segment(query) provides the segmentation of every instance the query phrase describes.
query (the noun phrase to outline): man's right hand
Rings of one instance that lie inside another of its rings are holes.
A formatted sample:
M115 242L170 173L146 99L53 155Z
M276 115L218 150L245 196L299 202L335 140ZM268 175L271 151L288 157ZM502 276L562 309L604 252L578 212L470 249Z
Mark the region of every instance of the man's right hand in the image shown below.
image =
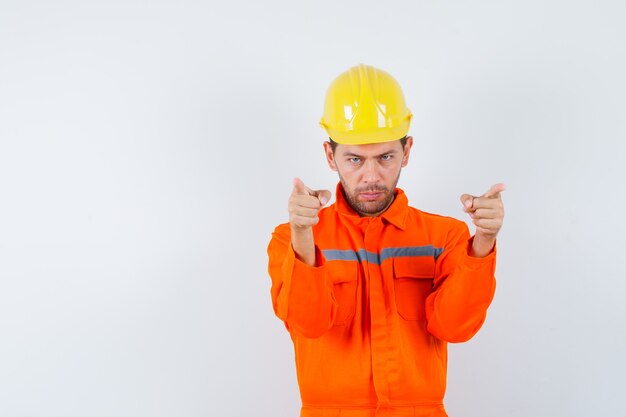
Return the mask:
M312 190L305 186L299 178L295 178L293 182L294 187L290 197L288 206L289 214L289 220L293 231L308 229L319 222L318 213L323 206L330 200L331 192L327 190Z
M305 186L299 178L295 178L293 182L294 187L288 203L289 219L291 227L291 238L292 246L297 258L303 262L311 266L315 266L315 247L312 230L312 227L319 222L318 214L322 207L330 200L331 194L329 190L312 190Z

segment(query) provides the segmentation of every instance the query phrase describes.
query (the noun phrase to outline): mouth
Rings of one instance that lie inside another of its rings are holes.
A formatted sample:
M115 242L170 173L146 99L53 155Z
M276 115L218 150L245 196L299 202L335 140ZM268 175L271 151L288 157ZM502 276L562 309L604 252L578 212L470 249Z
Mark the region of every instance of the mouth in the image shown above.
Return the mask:
M363 193L359 193L359 195L363 200L368 201L373 201L379 199L384 194L381 192L361 192Z

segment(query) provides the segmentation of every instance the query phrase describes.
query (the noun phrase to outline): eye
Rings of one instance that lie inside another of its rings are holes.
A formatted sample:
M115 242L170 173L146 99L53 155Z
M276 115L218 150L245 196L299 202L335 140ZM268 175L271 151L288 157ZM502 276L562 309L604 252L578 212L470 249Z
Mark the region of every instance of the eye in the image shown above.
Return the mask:
M381 160L386 161L390 161L392 159L392 155L388 154L387 154L380 156Z
M349 157L349 162L354 163L352 164L356 164L360 163L360 160L362 160L358 157L351 157L350 159Z

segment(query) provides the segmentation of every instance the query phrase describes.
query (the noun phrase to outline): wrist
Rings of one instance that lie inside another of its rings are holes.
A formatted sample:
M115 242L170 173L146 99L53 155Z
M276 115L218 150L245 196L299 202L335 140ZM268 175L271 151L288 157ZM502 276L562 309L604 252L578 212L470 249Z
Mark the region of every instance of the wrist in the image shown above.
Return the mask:
M312 230L311 228L296 228L292 227L291 242L296 258L310 266L315 266L316 258L315 247Z
M305 227L301 227L291 224L291 231L292 235L301 236L305 236L312 235L312 227L309 226Z
M490 254L495 246L496 238L495 236L486 236L477 233L472 239L472 243L468 249L468 254L473 257L477 257L480 258L485 257Z

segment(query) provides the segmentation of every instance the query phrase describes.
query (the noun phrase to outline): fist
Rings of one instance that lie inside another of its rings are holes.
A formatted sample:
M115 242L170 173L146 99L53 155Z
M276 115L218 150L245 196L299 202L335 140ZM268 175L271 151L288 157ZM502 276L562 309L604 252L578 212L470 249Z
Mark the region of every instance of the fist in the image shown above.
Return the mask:
M471 218L473 223L476 227L476 237L494 239L502 226L504 214L504 209L500 193L505 190L505 185L500 183L494 185L484 194L480 196L474 196L467 194L463 194L460 199L464 210Z
M313 226L318 223L319 219L318 214L321 208L330 200L331 192L327 190L312 190L305 186L299 178L295 178L293 182L293 189L288 203L289 221L293 230L299 231L309 229Z

